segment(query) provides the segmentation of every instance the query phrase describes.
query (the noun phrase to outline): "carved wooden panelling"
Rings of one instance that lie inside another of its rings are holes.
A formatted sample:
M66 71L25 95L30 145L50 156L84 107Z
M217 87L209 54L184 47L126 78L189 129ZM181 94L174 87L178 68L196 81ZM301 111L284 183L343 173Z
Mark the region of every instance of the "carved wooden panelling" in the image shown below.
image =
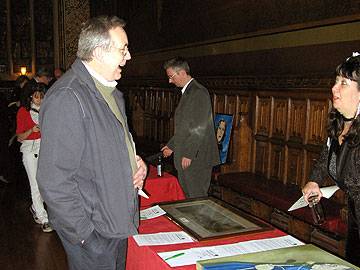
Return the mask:
M239 112L242 113L247 114L249 111L249 98L251 97L247 96L244 96L240 95L239 98L240 98L239 105Z
M249 114L249 101L250 97L248 96L241 96L240 94L238 101L238 113L235 118L234 121L235 119L234 127L238 128L242 120L241 117L245 115L246 115L246 121L248 126L250 125L248 116Z
M289 127L288 140L291 141L295 142L302 143L305 141L306 124L306 120L307 104L306 100L291 99L290 102L290 111L289 124L288 122Z
M147 90L145 94L145 111L148 113L155 113L155 92L150 90Z
M269 150L268 143L266 142L259 141L255 141L255 152L254 169L255 173L259 173L265 175L268 170L268 164Z
M306 155L305 174L305 179L303 184L309 180L309 175L313 166L319 157L319 153L314 152L310 151L307 151Z
M304 150L302 149L293 148L289 147L288 149L287 168L287 183L301 186L303 181L304 161Z
M163 92L162 95L162 107L161 105L162 115L165 117L170 117L172 111L173 113L174 109L172 105L172 101L170 92Z
M288 108L288 99L280 98L282 99L276 99L275 97L274 102L274 110L273 114L274 114L273 120L272 137L275 137L281 139L285 139L286 135Z
M143 106L141 100L141 96L137 95L134 92L134 95L131 95L129 98L130 103L129 106L131 113L130 115L128 112L128 116L131 115L131 119L127 120L131 121L133 130L130 130L138 137L144 137L144 127L145 123L144 116L144 111Z
M309 124L308 133L308 141L307 143L316 145L321 144L323 143L326 137L326 129L328 113L328 100L311 100L310 103L309 113L308 126Z
M309 172L319 155L320 149L326 138L326 129L329 106L328 87L327 83L321 90L317 88L305 89L287 89L282 88L278 90L264 88L259 90L220 89L223 84L217 84L212 87L211 97L215 113L225 113L234 115L234 123L229 148L229 163L221 165L220 172L224 173L228 172L249 171L262 175L270 179L288 184L297 185L300 189L308 180ZM173 116L181 95L166 87L143 87L132 89L134 95L129 100L134 103L139 103L144 110L144 125L134 125L140 132L135 134L143 134L144 138L157 142L166 143L173 134L174 126ZM342 203L344 202L344 197L342 193L332 198ZM137 108L134 104L131 108Z
M162 101L163 94L164 93L160 91L156 91L155 98L155 105L154 103L155 109L155 116L156 114L159 118L162 114L162 105L163 99Z
M285 156L285 148L283 145L271 144L270 157L270 178L281 182L284 177Z
M229 114L233 115L235 117L238 113L238 96L234 95L228 95L226 96L225 111L228 115Z
M214 111L218 113L225 113L225 95L220 95L214 94Z
M272 101L270 97L257 97L256 120L255 130L255 134L257 134L265 136L270 136L271 134L271 129L270 131L271 123L271 101Z

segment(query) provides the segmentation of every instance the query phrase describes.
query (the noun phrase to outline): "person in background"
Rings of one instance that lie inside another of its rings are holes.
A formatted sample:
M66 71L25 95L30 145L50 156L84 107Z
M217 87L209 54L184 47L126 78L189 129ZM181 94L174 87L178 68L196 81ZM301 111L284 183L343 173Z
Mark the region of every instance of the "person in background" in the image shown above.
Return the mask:
M16 115L20 106L25 102L24 100L25 98L24 91L26 84L31 80L25 75L21 75L16 79L15 84L15 89L9 104L7 105L8 107L8 112L10 120L10 124L9 129L10 131L9 146L11 146L15 140L16 136Z
M54 77L57 81L65 72L66 71L62 68L57 68L55 69L54 70Z
M16 79L15 84L14 99L15 100L11 101L15 103L9 103L8 107L15 105L17 106L16 111L20 107L21 101L20 101L24 91L23 92L25 85L31 80L25 75L21 75Z
M36 72L34 77L30 80L30 83L42 83L48 86L50 81L50 73L46 68L40 67Z
M212 167L219 164L219 153L215 133L211 102L208 90L194 79L190 76L190 68L186 60L180 57L166 61L164 67L170 83L181 88L182 96L176 109L174 117L175 125L174 135L169 141L161 150L166 158L174 152L174 164L178 174L179 182L187 198L193 198L207 196L211 178Z
M25 85L31 80L25 75L19 75L15 81L15 86L14 91L8 101L7 107L8 127L8 139L6 152L8 153L6 157L6 165L8 173L10 178L16 182L21 179L25 179L26 180L27 176L23 166L22 157L20 150L21 143L17 141L16 128L16 116L20 106L24 103L19 100L24 99L24 95Z
M62 68L55 68L53 74L53 76L49 82L48 88L50 88L65 72L66 71Z
M347 260L355 265L360 266L360 258L359 254L360 246L360 180L360 105L360 53L353 53L353 56L348 58L336 68L336 81L332 89L332 100L333 108L329 114L328 133L328 140L318 160L315 164L309 177L310 181L304 186L302 190L305 200L309 202L309 198L315 196L317 201L321 200L322 194L319 188L328 175L347 195L348 201L348 222L347 241L345 251Z
M43 84L34 84L27 88L25 95L26 97L17 114L17 127L16 132L18 140L21 144L20 149L22 153L22 159L29 181L31 193L32 203L30 207L30 211L32 214L35 222L42 225L42 229L45 233L53 231L48 222L48 216L44 206L43 200L39 191L36 175L37 169L41 136L39 125L39 113L40 107L44 94L46 86Z
M147 172L147 167L140 157L136 155L136 149L128 128L123 94L116 89L117 82L121 77L122 69L131 58L124 21L116 17L101 16L89 20L83 24L78 43L77 58L68 71L50 88L45 97L40 114L40 125L43 137L41 145L38 172L39 187L47 205L51 224L55 229L61 240L67 255L69 269L125 269L128 236L136 234L139 221L138 202L138 191L142 188Z

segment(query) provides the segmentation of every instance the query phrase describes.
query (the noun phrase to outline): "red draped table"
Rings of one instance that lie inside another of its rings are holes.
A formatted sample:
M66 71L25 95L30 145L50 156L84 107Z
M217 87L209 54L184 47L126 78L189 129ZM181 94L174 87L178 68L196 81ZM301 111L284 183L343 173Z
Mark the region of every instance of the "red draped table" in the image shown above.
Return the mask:
M185 199L184 193L176 177L166 172L163 173L163 176L159 177L157 176L156 167L149 165L149 174L146 180L145 179L144 191L148 194L150 198L148 199L140 197L140 208L148 207L153 204L159 203L160 202L181 200Z
M181 244L168 245L150 246L138 246L133 237L129 237L128 242L127 264L126 267L127 270L160 270L164 269L189 270L197 269L195 265L184 266L172 268L157 255L158 252L173 251L197 247L221 245L226 244L230 244L244 241L277 237L286 235L285 233L277 229L269 231L255 233L211 240ZM149 174L145 182L144 190L151 197L147 199L140 197L140 206L142 209L147 208L154 204L161 202L183 200L185 197L176 177L170 174L165 172L162 177L158 177L154 166L149 166ZM180 231L181 228L164 216L148 220L140 221L139 233L142 234L164 232Z
M133 237L129 237L128 244L127 264L126 267L127 270L158 270L162 269L191 270L195 270L197 266L191 265L172 268L156 254L159 252L172 251L198 247L211 246L236 243L244 241L269 238L283 236L287 235L287 234L277 229L272 229L274 230L237 236L205 241L182 244L151 246L138 246ZM140 234L163 232L179 231L182 229L164 216L162 216L157 218L148 220L141 221L139 229Z

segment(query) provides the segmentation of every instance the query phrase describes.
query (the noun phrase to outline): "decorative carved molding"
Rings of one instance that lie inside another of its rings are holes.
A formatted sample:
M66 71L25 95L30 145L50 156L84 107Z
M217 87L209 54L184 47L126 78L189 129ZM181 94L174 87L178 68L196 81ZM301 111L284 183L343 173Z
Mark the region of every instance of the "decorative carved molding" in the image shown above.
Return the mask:
M90 15L90 10L89 1L75 0L61 0L63 9L61 15L63 18L63 35L59 35L64 37L64 47L65 57L64 55L65 67L67 68L73 63L76 57L78 38L80 31L82 23L89 19Z
M277 90L308 89L317 89L321 90L326 89L330 90L334 82L334 78L322 77L315 77L285 76L244 77L244 76L216 76L212 77L199 77L198 80L212 92L235 90L270 90L272 89ZM135 77L131 78L125 78L119 82L121 86L131 86L164 87L168 88L169 86L168 81L164 79L150 78L140 78Z

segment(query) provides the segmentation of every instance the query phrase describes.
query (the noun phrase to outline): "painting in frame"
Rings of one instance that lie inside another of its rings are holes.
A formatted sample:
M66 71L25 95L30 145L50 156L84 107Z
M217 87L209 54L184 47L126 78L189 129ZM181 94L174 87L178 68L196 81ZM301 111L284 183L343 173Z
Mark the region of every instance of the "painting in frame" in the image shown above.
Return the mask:
M227 114L223 114L217 113L214 118L214 122L215 128L216 138L219 151L220 159L220 164L222 164L226 163L228 154L230 140L232 127L233 119L233 115Z
M192 199L166 203L159 203L160 207L165 211L167 216L187 232L200 241L216 238L257 232L271 230L274 228L270 225L231 206L221 201L211 197L204 198Z

